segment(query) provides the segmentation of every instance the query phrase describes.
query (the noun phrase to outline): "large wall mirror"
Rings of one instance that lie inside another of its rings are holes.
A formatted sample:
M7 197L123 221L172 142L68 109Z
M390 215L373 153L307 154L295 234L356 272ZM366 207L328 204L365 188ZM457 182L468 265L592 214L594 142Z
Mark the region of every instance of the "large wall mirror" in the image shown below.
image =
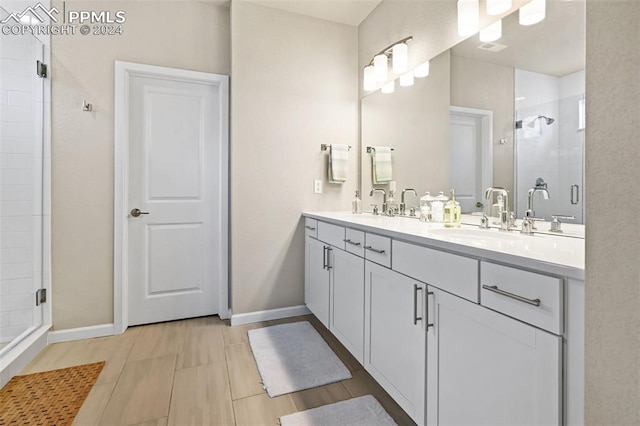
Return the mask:
M402 87L397 84L394 93L373 92L362 100L361 131L362 163L361 174L364 206L380 201L367 197L373 187L389 189L389 185L374 185L372 178L372 153L367 147L392 147L392 171L399 199L402 189L414 188L419 195L455 189L464 212L489 211L483 190L490 186L500 186L509 190L509 205L521 219L532 200L535 216L550 220L552 215L575 216L575 223L584 223L584 179L585 1L547 1L547 17L537 25L525 26L519 24L517 11L503 19L502 37L494 42L482 43L476 34L432 59L429 77L415 80L414 86ZM407 196L407 206L418 204L417 199Z

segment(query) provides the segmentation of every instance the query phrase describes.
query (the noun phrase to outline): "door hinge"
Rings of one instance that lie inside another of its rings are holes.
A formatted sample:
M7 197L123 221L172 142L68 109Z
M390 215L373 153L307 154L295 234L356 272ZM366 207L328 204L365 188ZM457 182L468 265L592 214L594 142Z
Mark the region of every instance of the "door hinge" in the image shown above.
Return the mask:
M47 290L45 289L40 289L36 291L36 306L38 306L42 304L47 302Z
M37 59L36 73L39 77L43 78L47 78L47 65L42 62L38 60Z

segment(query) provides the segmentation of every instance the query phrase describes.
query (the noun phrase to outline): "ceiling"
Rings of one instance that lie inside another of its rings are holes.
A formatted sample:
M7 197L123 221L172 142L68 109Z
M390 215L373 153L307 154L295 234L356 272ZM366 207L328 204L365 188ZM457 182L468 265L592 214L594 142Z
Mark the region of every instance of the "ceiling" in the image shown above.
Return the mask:
M251 0L251 2L274 8L299 14L354 26L358 26L382 0Z
M585 0L575 0L571 1L547 1L546 19L538 24L527 26L521 26L518 22L518 13L515 12L503 19L503 37L492 44L500 44L508 46L497 53L477 48L485 43L480 42L477 34L471 37L452 48L452 54L494 64L516 68L538 73L560 77L585 68Z

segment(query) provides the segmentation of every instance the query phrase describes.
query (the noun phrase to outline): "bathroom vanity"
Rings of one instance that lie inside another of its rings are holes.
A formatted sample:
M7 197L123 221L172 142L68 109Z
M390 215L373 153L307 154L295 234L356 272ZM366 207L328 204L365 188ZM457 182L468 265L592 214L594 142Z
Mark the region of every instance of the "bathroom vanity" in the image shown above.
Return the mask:
M418 425L457 424L519 424L554 425L583 423L584 270L584 239L537 234L531 236L472 226L450 229L408 218L332 212L328 213L304 213L305 237L305 302L314 315L332 332Z

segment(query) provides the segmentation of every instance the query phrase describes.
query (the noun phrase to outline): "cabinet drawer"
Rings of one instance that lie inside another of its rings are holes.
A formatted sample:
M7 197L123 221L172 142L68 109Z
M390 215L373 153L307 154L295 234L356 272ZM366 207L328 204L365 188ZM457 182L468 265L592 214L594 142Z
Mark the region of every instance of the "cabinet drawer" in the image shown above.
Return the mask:
M424 247L398 241L393 241L393 248L394 256L392 269L445 291L474 302L478 303L478 261L476 260Z
M314 219L309 218L305 218L305 235L317 238L317 233L318 221Z
M345 245L346 251L352 253L361 257L364 257L365 234L364 232L351 229L347 228L346 230Z
M481 304L502 313L556 334L563 334L563 284L561 279L481 261Z
M343 227L323 222L319 222L317 227L318 231L318 239L326 243L338 248L345 249L345 228Z
M390 238L368 233L366 233L364 246L366 259L389 268L391 267L391 240Z

